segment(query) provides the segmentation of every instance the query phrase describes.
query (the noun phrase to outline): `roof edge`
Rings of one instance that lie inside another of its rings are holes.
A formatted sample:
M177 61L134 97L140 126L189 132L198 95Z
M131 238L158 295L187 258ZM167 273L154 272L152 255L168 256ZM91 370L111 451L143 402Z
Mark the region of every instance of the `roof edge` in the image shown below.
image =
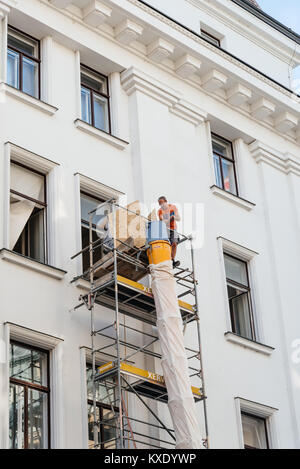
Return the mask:
M238 5L242 8L255 16L284 35L298 44L300 44L300 35L277 20L263 11L263 10L257 7L252 3L247 0L230 0L234 3Z

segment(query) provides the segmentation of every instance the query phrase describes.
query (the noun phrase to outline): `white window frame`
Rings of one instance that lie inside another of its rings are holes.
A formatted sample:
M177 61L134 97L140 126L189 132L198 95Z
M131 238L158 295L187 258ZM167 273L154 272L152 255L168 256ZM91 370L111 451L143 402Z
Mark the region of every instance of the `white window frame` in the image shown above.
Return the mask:
M247 248L234 242L222 237L217 238L218 244L220 264L222 275L224 310L226 313L226 324L227 330L225 333L226 339L257 351L268 355L272 353L274 349L271 347L265 345L265 339L262 321L258 311L261 311L259 295L259 290L256 271L256 259L259 254L255 251ZM256 341L252 341L235 335L232 330L230 311L228 299L225 267L224 254L231 255L243 261L247 262L249 279L249 285L251 293L251 299L253 319L256 336Z
M50 379L51 387L50 404L51 436L50 434L51 448L64 448L64 420L63 416L64 412L63 397L64 397L63 388L63 374L62 363L63 345L64 339L57 337L16 324L6 322L0 326L0 331L2 350L5 355L1 361L3 365L0 380L1 382L6 383L5 390L2 394L3 402L7 402L7 406L2 406L2 411L0 414L0 433L2 437L0 439L0 448L9 449L9 358L9 351L10 341L13 340L49 351L50 369Z
M47 228L46 232L47 240L47 264L44 266L55 266L57 269L60 264L60 260L58 257L58 250L55 248L58 237L57 214L59 208L58 205L59 201L57 196L58 190L58 170L59 164L34 153L8 141L4 146L3 178L4 182L4 205L3 228L3 248L10 251L9 240L9 232L10 228L9 224L10 202L10 165L12 161L23 164L30 169L36 170L42 173L46 176L47 206ZM37 261L31 260L31 264Z
M262 418L266 420L266 424L267 432L268 437L269 449L274 449L279 448L276 420L276 414L278 411L278 409L242 398L236 396L235 403L237 422L238 435L239 443L239 448L244 449L243 427L242 424L242 412L246 413L254 417L258 417Z

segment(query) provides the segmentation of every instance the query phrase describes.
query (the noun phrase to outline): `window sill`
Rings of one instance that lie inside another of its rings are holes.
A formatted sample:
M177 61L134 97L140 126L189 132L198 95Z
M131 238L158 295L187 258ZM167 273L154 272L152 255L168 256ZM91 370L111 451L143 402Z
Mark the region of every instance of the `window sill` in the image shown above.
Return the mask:
M232 332L227 332L223 335L225 335L225 339L229 342L239 345L243 347L257 352L265 355L270 356L273 352L275 350L273 347L265 345L260 343L240 336Z
M39 272L43 274L58 280L62 280L66 273L66 271L40 262L29 258L22 255L14 252L7 249L2 249L0 252L0 258L11 263L16 264L34 271Z
M85 291L88 291L90 288L90 284L87 280L81 279L77 279L73 284L74 286Z
M238 196L232 194L222 189L215 185L214 185L210 188L213 194L219 197L229 201L242 208L248 211L250 211L257 205L249 201Z
M6 96L10 96L24 103L49 115L54 115L57 111L59 109L51 105L29 95L17 89L10 86L3 82L0 85L0 91Z
M82 131L95 137L111 145L120 150L125 150L125 149L129 144L130 143L126 141L100 130L85 122L79 119L76 119L74 123L76 127Z

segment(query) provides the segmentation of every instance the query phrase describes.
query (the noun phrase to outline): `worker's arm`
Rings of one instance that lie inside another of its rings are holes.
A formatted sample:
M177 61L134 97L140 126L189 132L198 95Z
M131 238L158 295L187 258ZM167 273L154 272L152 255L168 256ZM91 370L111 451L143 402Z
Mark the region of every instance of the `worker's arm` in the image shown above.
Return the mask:
M172 211L173 215L173 216L176 221L180 221L181 219L181 218L178 211L177 207L175 205L173 212Z

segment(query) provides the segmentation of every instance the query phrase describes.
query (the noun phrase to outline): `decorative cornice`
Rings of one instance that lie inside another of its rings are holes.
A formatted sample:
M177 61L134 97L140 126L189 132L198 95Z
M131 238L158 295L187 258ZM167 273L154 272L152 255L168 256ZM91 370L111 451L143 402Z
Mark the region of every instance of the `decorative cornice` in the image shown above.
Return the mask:
M262 106L258 113L251 113L251 106L247 102L247 96L244 96L245 103L238 107L231 104L224 97L214 91L209 90L210 86L222 88L223 84L221 80L210 79L207 85L202 87L200 81L198 83L191 79L186 80L190 86L200 90L222 103L227 105L271 130L282 136L281 128L283 124L276 128L273 124L277 116L276 112L279 108L277 101L286 112L297 114L296 105L300 98L294 93L257 70L226 51L216 47L204 40L201 36L158 11L138 0L126 0L141 10L152 16L171 29L181 34L191 40L196 44L203 46L213 54L217 61L217 57L224 59L228 63L222 68L228 68L232 72L234 66L260 81L260 83L250 87L254 99L258 101L262 97L261 88L264 84L271 88L268 92L264 91L264 95L268 94L269 103L274 101L275 111L271 116L272 118L268 120L264 117L264 114L270 117L270 109ZM108 32L108 30L94 28L83 22L82 18L69 10L60 10L62 14L92 30L101 36L118 43L113 33ZM145 53L130 45L123 44L123 47L146 60L156 63L156 66L161 68L167 72L178 77L175 70L167 64L155 62L149 55L147 58L147 47ZM285 138L293 143L300 143L300 139L296 139L297 128L293 128L292 132L283 134ZM204 61L204 56L198 55L193 46L186 46L184 52ZM237 82L247 87L251 80L249 76L246 83L239 78L239 73L236 69L235 73L236 77L233 82ZM138 12L133 13L134 20L142 21ZM144 18L142 23L148 23L150 28L153 21L149 18L148 20ZM50 7L57 9L46 0L39 0ZM168 32L168 41L173 42L172 31ZM273 89L281 95L274 98L272 91ZM109 4L113 7L114 1ZM161 34L156 30L158 37ZM184 48L184 40L182 40L182 45ZM262 112L262 118L259 117ZM159 29L160 25L156 27Z
M257 78L278 91L292 99L293 99L293 93L273 81L247 65L236 58L230 55L221 49L214 46L209 43L195 33L182 26L169 18L165 16L161 13L142 3L138 0L126 0L133 4L150 15L156 18L174 30L178 31L185 36L199 44L203 45L213 53L223 58L256 78Z
M129 96L138 91L154 99L167 106L172 113L189 122L195 125L198 125L207 119L207 113L191 103L181 98L181 93L171 88L167 87L163 84L150 76L133 67L132 67L121 74L121 83L124 89Z
M162 83L137 69L134 67L132 67L121 73L121 83L124 89L129 96L134 92L139 91L146 94L164 104L170 107L177 103L179 98L179 93L171 88L167 87Z
M284 154L270 147L259 141L254 141L248 146L250 152L257 163L263 163L267 164L280 171L286 174L293 174L300 177L300 160L295 156L289 153Z
M220 7L216 8L211 4L206 4L197 0L185 0L189 3L213 17L225 25L248 39L274 56L287 63L290 64L292 51L287 48L284 51L281 47L276 47L275 43L269 34L269 39L263 40L262 35L257 33L262 31L266 32L266 27L262 28L256 27L256 33L248 28L247 28L249 21L242 21L243 15L241 14L235 20L231 7L230 14L222 11ZM299 60L299 53L298 58Z

